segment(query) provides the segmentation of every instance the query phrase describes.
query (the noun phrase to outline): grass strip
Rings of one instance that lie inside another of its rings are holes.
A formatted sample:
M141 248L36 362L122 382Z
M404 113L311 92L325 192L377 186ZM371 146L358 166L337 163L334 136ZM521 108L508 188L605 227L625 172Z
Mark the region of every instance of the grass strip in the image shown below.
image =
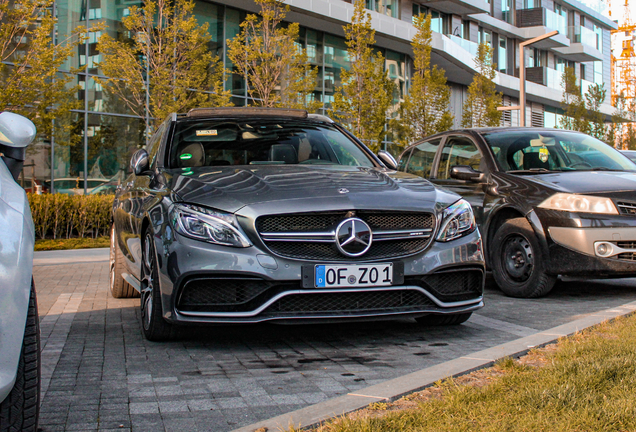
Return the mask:
M636 314L606 322L567 338L562 338L556 344L535 350L518 360L508 358L498 362L493 368L478 371L463 377L443 381L430 388L389 404L376 404L364 410L331 421L316 429L321 432L450 431L551 431L636 431Z
M50 239L36 240L34 250L37 251L64 250L71 249L96 248L104 248L110 246L110 240L108 236L101 236L103 237L91 238L81 238L59 239Z

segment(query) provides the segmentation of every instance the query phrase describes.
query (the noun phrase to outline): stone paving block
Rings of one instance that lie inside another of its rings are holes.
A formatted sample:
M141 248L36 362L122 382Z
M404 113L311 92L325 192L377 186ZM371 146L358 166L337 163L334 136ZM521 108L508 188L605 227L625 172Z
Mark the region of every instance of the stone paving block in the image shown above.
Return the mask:
M264 325L189 329L183 339L168 343L151 343L144 340L139 327L139 299L113 299L108 290L108 250L100 261L41 265L34 268L41 322L43 357L43 391L41 422L43 431L63 431L68 423L94 430L96 425L81 413L97 412L98 430L113 429L113 422L126 425L122 430L155 432L166 429L164 415L184 415L197 430L224 432L301 407L305 407L459 357L517 339L519 335L547 329L636 300L636 284L633 280L569 282L559 282L548 298L516 300L505 297L496 289L488 287L486 307L465 324L451 328L423 328L408 320L330 325L286 326Z

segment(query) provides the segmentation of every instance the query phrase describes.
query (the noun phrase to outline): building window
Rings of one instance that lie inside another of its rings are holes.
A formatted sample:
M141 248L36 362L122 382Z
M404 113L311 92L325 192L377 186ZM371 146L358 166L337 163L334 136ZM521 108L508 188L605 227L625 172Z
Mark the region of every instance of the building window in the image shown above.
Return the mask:
M484 29L483 27L479 27L478 39L478 43L480 44L484 42L491 46L492 46L492 32L489 30Z
M366 8L391 17L396 18L400 18L399 13L399 0L366 0Z
M507 38L500 35L499 38L498 56L497 63L497 67L500 73L507 73Z
M501 0L502 18L502 20L508 23L512 23L512 0Z
M603 62L601 61L595 61L594 64L594 83L599 85L603 85L604 84L603 75Z
M601 27L600 27L595 24L593 26L593 30L596 35L596 49L601 52L603 51L602 48L602 39L603 41L602 31Z
M524 7L524 9L531 9L535 7L535 5L534 0L525 0L523 1Z
M563 59L557 56L555 56L556 62L556 67L555 69L560 72L564 72L565 70L566 65L566 61Z
M431 29L432 31L444 34L448 34L449 23L449 19L448 15L428 8L417 3L413 3L413 20L420 14L431 14Z

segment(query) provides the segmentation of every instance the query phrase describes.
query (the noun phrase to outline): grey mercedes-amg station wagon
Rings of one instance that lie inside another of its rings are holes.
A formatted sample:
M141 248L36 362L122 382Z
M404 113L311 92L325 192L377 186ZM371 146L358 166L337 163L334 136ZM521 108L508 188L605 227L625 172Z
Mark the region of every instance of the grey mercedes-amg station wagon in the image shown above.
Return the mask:
M426 324L460 324L483 305L484 264L481 241L470 205L455 194L440 190L424 179L396 171L393 159L386 152L377 156L344 129L326 117L297 110L246 108L193 109L186 115L172 115L157 130L145 149L138 150L131 159L132 174L118 191L114 203L111 242L111 291L114 297L141 296L142 332L148 340L166 340L174 335L175 324L329 321L409 317Z

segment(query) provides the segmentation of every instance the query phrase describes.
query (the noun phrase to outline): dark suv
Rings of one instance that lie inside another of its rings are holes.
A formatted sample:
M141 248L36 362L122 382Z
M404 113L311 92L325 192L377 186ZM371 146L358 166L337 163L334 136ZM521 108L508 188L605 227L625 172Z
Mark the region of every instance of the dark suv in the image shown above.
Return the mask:
M250 323L266 321L331 320L409 316L426 323L455 324L465 321L475 309L482 307L484 267L480 238L470 205L455 194L439 190L426 180L386 168L378 157L345 130L324 116L308 115L305 111L246 108L193 109L186 115L172 115L158 129L146 148L138 151L131 160L132 174L115 197L111 246L111 290L114 297L141 296L142 333L152 341L172 336L175 324L200 323Z

